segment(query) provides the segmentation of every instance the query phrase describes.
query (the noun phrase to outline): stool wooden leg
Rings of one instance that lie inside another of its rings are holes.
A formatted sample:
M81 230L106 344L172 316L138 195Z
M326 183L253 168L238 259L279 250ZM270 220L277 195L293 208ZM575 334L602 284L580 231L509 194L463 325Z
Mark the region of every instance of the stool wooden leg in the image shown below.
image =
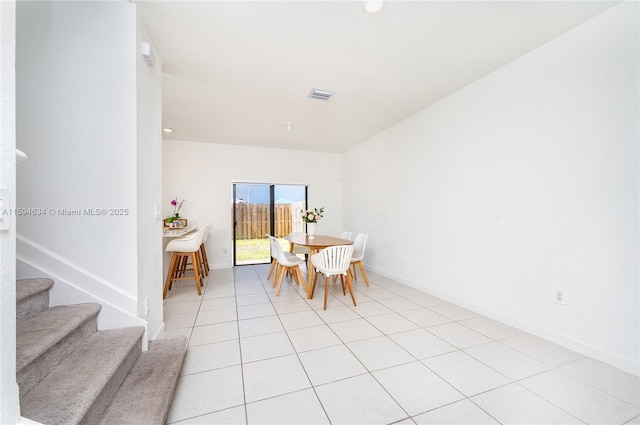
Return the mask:
M201 245L201 250L203 261L204 268L206 272L206 275L207 277L210 271L207 254L206 252L206 248L204 244Z
M198 253L198 257L202 276L205 277L209 274L208 273L206 270L204 263L204 259L203 254L201 248L200 248Z
M165 299L167 294L167 292L171 284L173 276L174 275L177 262L177 257L178 257L177 253L174 252L172 255L164 287L163 294L163 299Z
M188 256L181 256L179 266L176 273L176 277L183 277L186 271L188 262Z
M198 295L202 295L201 288L202 285L200 271L200 266L198 258L198 253L196 252L192 252L191 255L192 262L193 266L194 276L196 282L196 286L198 294Z

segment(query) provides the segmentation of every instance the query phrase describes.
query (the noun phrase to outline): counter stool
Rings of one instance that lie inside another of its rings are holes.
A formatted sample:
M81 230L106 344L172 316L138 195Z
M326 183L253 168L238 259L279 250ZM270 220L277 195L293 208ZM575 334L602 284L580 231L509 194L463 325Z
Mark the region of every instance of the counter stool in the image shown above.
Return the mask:
M187 280L194 279L196 284L198 295L202 295L201 289L203 285L202 265L200 259L200 250L205 231L209 228L205 226L193 234L171 240L166 247L165 252L171 252L172 255L163 292L163 299L166 298L167 291L172 288L172 283L177 280ZM193 276L185 276L186 269L186 265L189 259L193 265Z
M205 230L204 231L202 243L200 247L200 253L204 274L206 276L208 276L210 270L205 245L208 239L211 227L211 224L207 224L204 226Z
M211 225L207 224L201 229L203 233L202 243L199 248L198 253L200 261L201 271L201 275L205 277L208 276L210 270L209 267L205 244L208 238L208 236ZM178 272L177 277L183 276L186 271L192 271L192 268L187 268L193 263L190 261L190 257L184 257L179 261ZM177 239L182 239L191 235L187 235Z

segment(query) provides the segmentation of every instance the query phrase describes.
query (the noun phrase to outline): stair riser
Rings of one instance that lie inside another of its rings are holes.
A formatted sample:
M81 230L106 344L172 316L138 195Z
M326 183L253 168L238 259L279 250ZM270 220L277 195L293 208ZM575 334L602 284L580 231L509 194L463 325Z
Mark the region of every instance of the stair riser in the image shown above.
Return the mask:
M24 279L17 281L17 291L16 318L18 322L28 319L49 308L49 293L54 281L50 279Z
M43 355L26 366L21 370L17 372L17 380L20 392L20 398L22 398L56 367L59 363L73 352L77 343L82 340L87 338L97 331L97 314L90 317L77 328L49 350Z
M49 305L49 293L50 292L46 291L32 296L20 302L16 307L16 317L18 322L26 320L47 309Z
M142 340L141 337L131 349L126 357L100 394L95 400L85 415L79 423L85 425L95 425L99 420L115 395L127 375L141 353L142 347Z

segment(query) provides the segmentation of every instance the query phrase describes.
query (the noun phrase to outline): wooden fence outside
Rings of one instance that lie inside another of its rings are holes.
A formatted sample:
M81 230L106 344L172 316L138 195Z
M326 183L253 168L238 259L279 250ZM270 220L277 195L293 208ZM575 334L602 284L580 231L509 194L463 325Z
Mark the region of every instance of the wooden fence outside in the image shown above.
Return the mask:
M236 211L236 239L240 240L245 239L264 239L266 234L270 234L269 212L270 204L244 203L238 203L235 205ZM304 232L304 224L300 218L299 211L304 208L304 202L284 204L274 204L274 236L279 238L295 232Z

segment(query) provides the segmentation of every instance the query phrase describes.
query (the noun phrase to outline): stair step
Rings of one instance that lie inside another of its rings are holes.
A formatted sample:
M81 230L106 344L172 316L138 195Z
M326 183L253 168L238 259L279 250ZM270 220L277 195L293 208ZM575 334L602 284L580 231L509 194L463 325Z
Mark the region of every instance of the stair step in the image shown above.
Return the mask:
M182 366L188 341L186 337L173 338L150 341L149 350L141 354L122 384L116 395L100 420L99 424L104 425L158 425L165 424L172 399Z
M49 307L49 290L54 284L53 279L43 278L36 279L22 279L16 281L16 317L18 322L28 319L45 310Z
M24 397L20 401L22 416L48 425L63 424L67 425L83 423L91 424L96 423L101 416L139 355L141 350L141 340L145 327L129 327L117 329L98 331L77 346L76 350Z
M69 356L73 351L77 342L88 337L97 331L97 317L102 305L94 303L52 307L29 319L17 323L16 330L16 363L17 379L20 389L20 397L23 397L46 376L63 360Z

